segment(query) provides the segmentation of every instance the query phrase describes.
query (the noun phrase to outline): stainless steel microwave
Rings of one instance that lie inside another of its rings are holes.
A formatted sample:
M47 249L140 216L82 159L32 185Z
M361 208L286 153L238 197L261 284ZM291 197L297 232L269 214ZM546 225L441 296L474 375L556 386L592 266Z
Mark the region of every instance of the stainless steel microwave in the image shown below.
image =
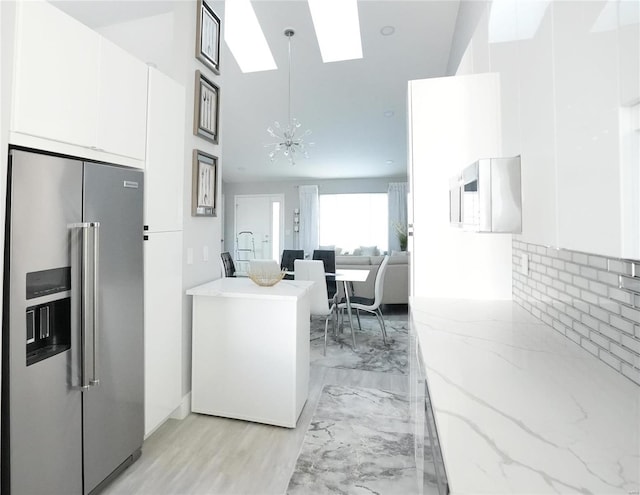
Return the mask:
M521 161L519 156L514 157L481 159L466 167L461 173L450 180L450 190L449 194L450 208L450 223L455 226L476 232L521 233L522 229Z

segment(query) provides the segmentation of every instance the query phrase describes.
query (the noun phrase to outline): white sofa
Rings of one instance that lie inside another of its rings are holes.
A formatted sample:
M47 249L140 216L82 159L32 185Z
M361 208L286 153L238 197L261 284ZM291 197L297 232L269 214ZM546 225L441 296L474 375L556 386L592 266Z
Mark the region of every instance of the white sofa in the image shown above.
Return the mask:
M409 270L409 256L406 254L397 254L391 256L386 270L383 287L383 304L408 304ZM363 297L374 298L374 287L377 271L384 256L364 256L344 255L342 256L336 256L336 269L367 269L370 273L366 282L354 282L353 285L355 295ZM343 295L343 290L342 283L338 283L338 290L341 298Z

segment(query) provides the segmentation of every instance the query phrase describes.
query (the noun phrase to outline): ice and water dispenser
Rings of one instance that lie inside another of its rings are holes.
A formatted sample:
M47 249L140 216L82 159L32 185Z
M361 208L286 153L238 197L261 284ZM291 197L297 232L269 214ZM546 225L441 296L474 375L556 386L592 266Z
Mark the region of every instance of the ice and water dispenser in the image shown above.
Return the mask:
M70 266L26 273L26 300L38 300L45 301L26 307L26 362L28 366L65 351L70 348L71 336L71 300L69 295L71 288L71 275ZM57 293L60 297L56 298Z

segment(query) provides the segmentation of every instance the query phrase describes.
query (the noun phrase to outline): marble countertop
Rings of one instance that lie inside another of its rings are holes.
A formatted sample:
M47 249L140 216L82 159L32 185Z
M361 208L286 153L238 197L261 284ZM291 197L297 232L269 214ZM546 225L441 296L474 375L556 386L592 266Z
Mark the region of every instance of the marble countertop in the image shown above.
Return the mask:
M419 340L450 488L452 494L562 494L571 493L594 494L638 494L640 489L640 387L615 371L511 301L477 301L416 298L411 303L412 323Z
M217 297L241 297L245 298L250 297L270 299L298 298L310 290L314 282L309 281L283 280L271 287L260 287L248 278L243 277L231 278L221 278L192 288L186 291L187 295Z

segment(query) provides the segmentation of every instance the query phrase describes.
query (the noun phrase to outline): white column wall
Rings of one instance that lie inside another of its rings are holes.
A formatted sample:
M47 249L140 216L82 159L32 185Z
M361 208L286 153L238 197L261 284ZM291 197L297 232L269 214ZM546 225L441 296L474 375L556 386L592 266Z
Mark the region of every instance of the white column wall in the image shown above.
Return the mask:
M477 159L501 155L500 129L501 125L500 102L500 87L497 74L474 75L420 80L409 82L411 149L411 162L414 234L412 258L413 268L413 296L482 299L511 299L511 234L480 234L462 231L449 225L449 179Z

